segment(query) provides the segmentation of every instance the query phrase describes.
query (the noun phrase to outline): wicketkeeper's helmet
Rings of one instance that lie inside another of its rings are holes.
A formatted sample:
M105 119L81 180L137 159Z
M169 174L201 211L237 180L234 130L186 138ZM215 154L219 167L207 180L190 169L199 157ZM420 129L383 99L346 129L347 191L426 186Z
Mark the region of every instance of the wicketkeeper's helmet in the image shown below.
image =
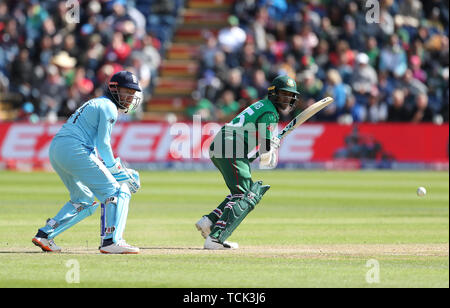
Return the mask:
M125 112L136 109L139 104L140 104L142 96L137 94L137 93L142 91L139 85L138 79L135 75L130 72L126 71L120 71L112 76L108 84L108 89L112 97L119 108L127 110ZM132 95L126 94L119 94L119 87L121 87L136 90L136 93ZM127 105L130 96L134 96L132 97L131 104Z

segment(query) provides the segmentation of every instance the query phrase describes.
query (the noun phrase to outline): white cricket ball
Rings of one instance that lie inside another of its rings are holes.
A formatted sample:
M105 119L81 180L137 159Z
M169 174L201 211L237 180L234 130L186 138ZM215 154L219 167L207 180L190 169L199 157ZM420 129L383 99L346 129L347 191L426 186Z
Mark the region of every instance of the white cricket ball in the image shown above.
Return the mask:
M417 196L421 197L426 195L426 189L423 187L419 187L417 190Z

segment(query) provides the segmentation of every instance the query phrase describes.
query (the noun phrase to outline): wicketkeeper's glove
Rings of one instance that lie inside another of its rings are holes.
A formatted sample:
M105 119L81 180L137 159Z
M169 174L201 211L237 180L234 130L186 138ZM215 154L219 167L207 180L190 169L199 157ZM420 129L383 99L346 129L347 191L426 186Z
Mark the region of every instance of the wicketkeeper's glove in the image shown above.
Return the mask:
M121 163L121 162L120 158L116 158L115 163L112 167L107 167L108 169L114 177L120 184L125 183L126 183L129 188L131 193L135 193L139 190L140 186L140 178L139 174L136 170L130 169L125 168Z

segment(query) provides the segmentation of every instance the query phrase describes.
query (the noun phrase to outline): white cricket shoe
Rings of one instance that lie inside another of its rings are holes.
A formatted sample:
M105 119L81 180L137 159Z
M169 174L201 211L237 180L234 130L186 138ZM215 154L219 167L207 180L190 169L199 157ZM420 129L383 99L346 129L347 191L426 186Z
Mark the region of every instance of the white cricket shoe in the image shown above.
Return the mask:
M213 224L211 220L206 216L203 216L195 225L198 231L200 231L202 236L206 239L211 232L211 227Z
M122 240L117 243L114 243L110 245L100 247L100 251L101 253L110 254L138 254L140 250L139 249L138 247L134 247L126 243L125 240Z
M38 237L34 237L32 240L32 241L35 245L39 247L45 252L61 252L61 248L55 244L53 239L42 238Z
M204 245L204 249L215 250L221 250L234 249L238 249L239 247L238 243L232 242L224 241L224 243L220 243L219 241L208 236L205 241Z

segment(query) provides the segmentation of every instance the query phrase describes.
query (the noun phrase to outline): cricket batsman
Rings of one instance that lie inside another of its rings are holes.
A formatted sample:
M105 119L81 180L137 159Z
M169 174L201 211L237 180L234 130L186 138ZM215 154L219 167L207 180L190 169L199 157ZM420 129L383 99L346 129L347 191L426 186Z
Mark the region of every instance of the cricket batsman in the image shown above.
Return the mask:
M249 213L254 209L270 186L262 185L262 181L252 182L250 163L259 156L261 168L275 168L278 162L278 149L280 145L280 141L275 132L281 113L288 112L292 110L296 104L300 94L297 90L296 82L288 76L278 76L272 82L268 90L268 97L253 104L239 114L230 122L221 128L215 137L210 147L210 159L221 173L230 192L215 210L201 218L195 225L205 239L204 249L237 249L239 244L225 241ZM250 154L254 148L259 149L255 156Z
M137 192L140 187L140 181L138 172L134 170L125 168L121 163L120 158L114 158L110 142L112 129L117 120L118 111L127 112L134 109L139 105L141 98L138 94L141 90L136 76L128 71L122 71L113 75L105 89L105 95L88 101L75 111L54 137L49 148L49 158L52 166L70 193L70 199L53 218L47 220L46 225L40 228L32 241L35 245L48 252L58 252L62 249L55 244L54 238L61 233L94 213L100 203L94 202L94 196L105 205L105 235L100 247L100 252L115 254L138 254L140 249L127 244L123 237L131 194ZM97 150L103 162L97 156Z

